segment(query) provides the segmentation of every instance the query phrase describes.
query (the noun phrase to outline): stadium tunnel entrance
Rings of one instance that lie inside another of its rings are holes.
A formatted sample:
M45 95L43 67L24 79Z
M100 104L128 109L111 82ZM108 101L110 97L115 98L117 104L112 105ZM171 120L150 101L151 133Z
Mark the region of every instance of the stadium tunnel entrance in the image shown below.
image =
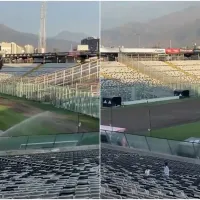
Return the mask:
M101 53L101 57L104 58L105 61L116 61L118 57L118 53Z

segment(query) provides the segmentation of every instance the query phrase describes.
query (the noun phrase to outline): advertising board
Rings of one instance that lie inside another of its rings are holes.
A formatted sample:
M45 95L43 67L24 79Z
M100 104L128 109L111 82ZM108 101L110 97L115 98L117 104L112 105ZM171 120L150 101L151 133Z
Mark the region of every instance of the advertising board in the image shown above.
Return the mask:
M154 53L161 54L165 54L165 49L154 49L154 51L153 49Z
M116 132L122 132L126 131L126 128L115 127L103 125L100 125L100 130L101 132L105 131Z
M88 45L78 45L77 47L77 51L88 51L89 50Z
M200 49L194 49L193 52L196 53L200 53Z
M180 49L178 48L168 48L166 49L165 50L166 54L179 54L180 53Z
M122 47L121 52L126 53L140 53L149 54L153 54L157 53L160 54L165 53L165 49L161 49L147 48L123 48Z
M112 48L102 47L104 48L100 48L100 52L103 53L119 53L119 48Z
M193 52L193 50L191 49L180 49L180 53L188 54L192 54Z

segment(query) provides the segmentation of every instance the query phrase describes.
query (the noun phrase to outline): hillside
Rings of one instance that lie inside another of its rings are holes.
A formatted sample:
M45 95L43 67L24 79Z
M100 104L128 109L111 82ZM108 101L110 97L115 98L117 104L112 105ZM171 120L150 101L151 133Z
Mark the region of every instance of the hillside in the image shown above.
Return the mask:
M108 30L102 31L102 44L105 46L118 46L122 45L126 47L138 47L138 37L134 34L136 33L140 34L140 47L151 47L159 44L162 47L169 47L170 39L172 42L172 47L180 47L190 45L190 46L196 42L197 44L200 39L200 14L199 9L200 11L200 6L190 7L186 9L166 15L156 19L151 20L145 23L134 22L132 23L126 24L122 26Z
M19 32L6 26L2 24L0 24L0 41L13 42L17 43L19 45L23 46L27 44L30 44L37 48L38 44L38 35L27 33ZM53 51L54 48L58 49L60 51L67 51L71 49L71 45L77 45L78 43L72 41L59 39L49 38L47 38L47 51Z
M87 37L89 37L89 36L83 33L75 33L68 31L63 31L59 33L54 37L54 39L65 40L69 40L71 41L80 43L81 40Z

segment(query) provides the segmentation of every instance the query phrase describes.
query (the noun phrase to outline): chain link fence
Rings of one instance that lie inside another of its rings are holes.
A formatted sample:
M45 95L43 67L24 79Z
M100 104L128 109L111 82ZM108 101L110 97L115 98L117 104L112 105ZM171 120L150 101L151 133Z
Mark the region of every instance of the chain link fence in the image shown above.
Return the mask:
M132 87L135 92L134 98L133 96L131 100L136 100L145 98L149 98L164 97L173 96L173 92L175 89L186 90L190 90L190 95L193 96L198 97L200 94L200 84L199 80L195 79L193 79L192 75L191 77L187 76L187 74L177 70L173 70L174 74L172 72L170 76L170 70L166 68L166 71L155 69L152 67L144 64L140 61L144 61L144 57L133 57L122 54L120 54L118 58L120 62L133 69L137 71L138 73L137 81L134 81L134 83ZM130 95L130 86L124 85L126 84L121 83L121 87L123 87ZM146 61L152 58L150 61L155 61L156 59L157 58L150 57L146 57ZM148 78L144 77L146 76L150 77Z
M59 108L62 108L76 112L78 112L98 118L99 116L99 98L98 96L94 96L89 92L83 92L71 89L69 87L55 86L48 86L44 84L29 84L21 82L22 83L16 82L12 82L9 84L5 83L1 83L0 88L0 93L1 93L18 97L22 97L27 99L30 100L42 102L48 102L54 105Z

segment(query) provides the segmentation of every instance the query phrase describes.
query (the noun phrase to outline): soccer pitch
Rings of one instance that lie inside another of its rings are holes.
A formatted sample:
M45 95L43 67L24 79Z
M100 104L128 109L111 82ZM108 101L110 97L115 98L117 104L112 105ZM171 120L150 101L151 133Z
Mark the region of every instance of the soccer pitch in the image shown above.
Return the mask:
M32 101L28 101L23 99L11 96L5 95L0 94L0 130L4 131L21 122L26 119L30 118L41 113L48 111L51 113L51 117L53 122L58 124L61 130L55 130L55 124L52 128L52 124L48 123L48 119L50 121L50 117L42 124L37 120L32 120L32 124L31 122L29 126L33 126L34 122L36 122L37 128L41 124L41 128L45 126L47 131L42 130L44 135L45 133L50 134L54 134L58 131L59 132L77 132L77 128L78 122L81 122L81 126L80 131L86 132L99 131L99 119L94 118L89 116L59 108L57 108L50 104L44 104L37 102ZM36 132L33 134L41 134ZM27 133L22 134L27 136ZM66 124L68 125L66 128Z
M5 95L0 95L0 130L3 131L3 135L0 138L0 150L9 150L30 149L46 148L67 147L71 146L82 145L99 144L99 120L92 117L80 114L66 110L57 108L52 105L48 104L43 104L38 102L28 101L23 99ZM81 125L79 128L78 125L81 121Z
M198 122L195 122L179 125L174 126L166 128L156 129L158 130L152 130L150 134L149 135L153 137L160 138L170 139L177 140L184 140L191 137L195 137L200 138L200 121L196 121Z

